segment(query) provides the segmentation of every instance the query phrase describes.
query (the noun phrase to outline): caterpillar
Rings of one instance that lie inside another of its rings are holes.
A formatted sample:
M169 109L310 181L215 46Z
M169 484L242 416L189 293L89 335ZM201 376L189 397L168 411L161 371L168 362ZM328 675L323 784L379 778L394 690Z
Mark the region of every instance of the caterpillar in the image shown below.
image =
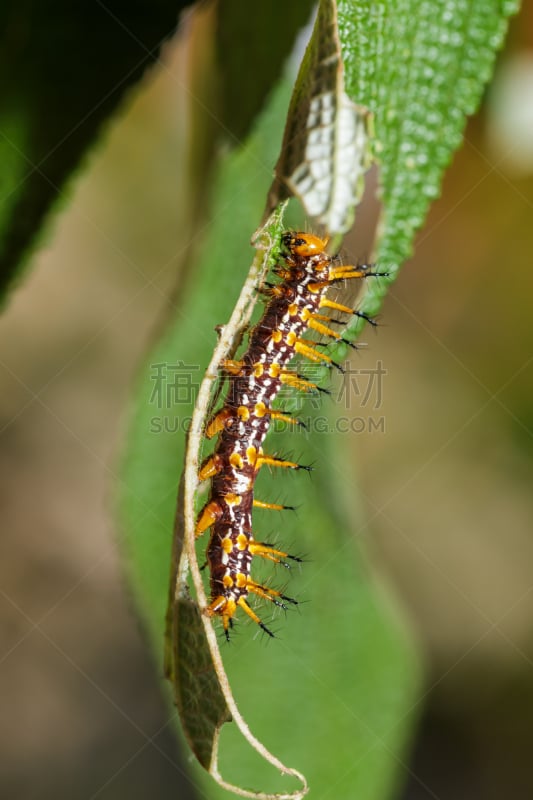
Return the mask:
M288 367L294 356L298 355L312 362L343 368L317 348L317 342L302 338L308 330L355 347L330 326L340 321L327 315L333 312L362 317L375 326L376 322L363 313L329 299L327 293L329 288L349 279L358 279L388 274L373 271L367 266L341 266L325 251L329 240L310 233L289 231L282 235L280 257L274 272L279 281L265 284L261 291L269 298L262 317L250 332L247 350L239 360L227 360L221 366L223 374L229 378L230 385L222 407L207 423L204 433L208 439L218 436L214 452L204 460L199 471L199 480L211 480L209 498L197 517L195 533L196 538L211 530L206 556L210 574L210 602L206 610L207 616L220 617L227 640L234 616L239 608L270 636L275 636L249 604L249 595L255 595L285 609L298 601L269 586L254 581L250 574L254 556L289 566L283 559L302 561L270 544L257 541L253 535L252 512L253 507L281 510L291 507L257 500L254 496L254 483L259 470L264 466L310 471L311 467L264 453L262 445L272 421L279 420L291 425L302 424L295 418L271 407L283 384L304 392L320 390L319 386Z

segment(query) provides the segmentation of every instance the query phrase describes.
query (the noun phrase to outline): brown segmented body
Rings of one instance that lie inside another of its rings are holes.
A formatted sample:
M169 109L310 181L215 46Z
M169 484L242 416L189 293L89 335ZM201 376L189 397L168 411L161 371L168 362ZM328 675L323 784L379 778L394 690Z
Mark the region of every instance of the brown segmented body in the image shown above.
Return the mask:
M310 234L288 232L282 238L284 252L277 273L282 281L268 289L270 298L261 320L251 331L247 351L239 362L231 362L226 366L231 375L230 386L222 409L207 426L208 435L219 434L214 453L202 466L200 478L211 477L210 497L198 518L196 535L212 528L206 555L210 571L211 601L206 613L221 616L226 636L237 608L241 608L268 633L272 634L246 602L251 592L284 607L283 600L295 602L274 589L257 584L249 575L253 556L258 555L276 562L290 555L256 542L253 536L252 516L255 477L263 464L299 469L301 465L263 455L262 446L273 417L285 418L288 423L295 421L269 410L283 383L305 390L317 387L285 369L297 352L315 362L331 362L328 356L314 349L313 343L301 339L308 327L339 340L340 335L323 323L331 320L318 312L323 306L347 313L358 313L325 298L331 283L347 278L371 275L365 268L335 267L325 249L327 241Z

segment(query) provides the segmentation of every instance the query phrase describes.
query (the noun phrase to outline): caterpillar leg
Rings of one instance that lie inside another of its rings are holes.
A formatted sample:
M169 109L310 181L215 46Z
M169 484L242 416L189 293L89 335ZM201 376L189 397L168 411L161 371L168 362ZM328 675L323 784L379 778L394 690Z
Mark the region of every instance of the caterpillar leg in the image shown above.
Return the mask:
M324 315L313 314L309 314L304 318L309 328L319 333L324 336L327 336L336 340L337 341L341 341L353 348L357 349L357 345L342 337L342 335L325 324L324 321L335 323L335 321Z
M200 513L196 523L195 532L196 539L200 536L221 518L223 510L219 503L215 501L209 501L204 507Z
M342 324L344 324L340 322L342 321L336 320L326 315L319 314L315 313L311 315L314 320L318 320L329 323Z
M359 268L352 265L346 265L348 266L330 267L327 279L308 284L310 292L317 293L330 286L338 282L353 278L362 279L373 277L389 277L390 273L386 272L374 272L365 266Z
M313 315L309 314L305 320L309 328L316 331L321 334L327 336L337 339L341 338L340 334L324 324L324 319L331 323L331 320L323 315Z
M264 632L274 639L274 634L263 622L250 606L242 594L236 602L232 597L227 597L223 595L219 595L213 600L205 610L205 614L210 617L221 616L223 628L227 642L230 639L229 632L233 624L233 618L239 606ZM287 606L281 602L280 598L294 604L298 602L283 595L275 590L263 587L249 579L245 582L248 590L260 596L270 600L286 610Z
M341 280L355 278L380 277L388 277L390 273L384 272L374 272L366 266L357 267L353 265L343 265L345 266L330 267L328 275L328 282L330 283Z
M256 462L256 469L258 470L263 466L270 466L293 469L297 470L302 469L309 471L313 470L311 466L302 465L294 462L266 455L259 455Z
M327 355L316 350L314 346L316 343L302 339L298 339L295 346L295 352L316 363L324 362L337 368L342 373L346 372L345 371L342 366L335 362Z
M252 555L256 555L278 564L281 564L285 567L290 569L290 565L286 563L283 559L287 558L302 564L303 559L289 554L274 547L266 543L261 543L251 540L248 545L248 550Z
M233 412L229 409L223 408L215 414L206 425L205 434L208 439L212 438L223 430L228 424L229 420L233 418Z
M274 638L274 634L263 622L250 606L242 594L236 602L232 597L227 597L220 595L213 600L205 610L205 614L210 617L221 616L225 636L227 641L229 641L229 632L233 623L233 619L238 606L264 631L272 638ZM285 610L289 609L282 600L297 605L297 601L284 595L278 591L258 584L250 579L246 580L246 588L251 592L259 596L272 602Z
M253 503L253 507L280 511L283 510L289 510L294 511L296 507L270 503L258 500L254 498Z
M273 633L261 620L248 604L242 595L237 602L238 604L253 621L264 631L272 638L275 638ZM226 638L229 638L227 632L226 634Z
M306 424L296 417L293 417L286 413L271 410L269 413L271 419L284 422L290 425L294 425L302 427L307 430Z
M331 394L330 390L321 387L305 378L299 374L288 371L281 372L281 382L286 385L305 392L317 391L326 394Z
M241 371L244 367L244 363L245 362L231 359L226 359L222 361L220 366L223 371L232 375L240 375Z
M217 500L211 500L204 506L197 519L195 530L195 537L198 538L221 518L224 512L223 508ZM201 479L205 476L209 477L216 474L220 471L222 462L216 453L213 457L208 458L201 467L199 475ZM238 506L242 501L242 497L238 494L229 492L225 494L224 501L227 506Z
M338 303L327 298L323 297L320 301L319 308L328 308L334 310L364 319L373 326L377 326L378 324L375 319L364 313L353 309L348 306Z
M198 475L199 480L202 481L213 477L220 472L223 466L223 460L219 455L215 454L207 458L201 465Z
M249 578L246 582L246 587L250 593L251 592L262 598L270 601L279 607L288 611L288 607L282 602L283 600L294 605L298 605L298 601L281 593L277 590L271 588L257 583Z
M221 595L216 597L205 610L205 614L210 617L219 616L222 618L224 633L227 641L229 641L229 630L232 625L232 619L236 611L237 605L233 598L228 598Z

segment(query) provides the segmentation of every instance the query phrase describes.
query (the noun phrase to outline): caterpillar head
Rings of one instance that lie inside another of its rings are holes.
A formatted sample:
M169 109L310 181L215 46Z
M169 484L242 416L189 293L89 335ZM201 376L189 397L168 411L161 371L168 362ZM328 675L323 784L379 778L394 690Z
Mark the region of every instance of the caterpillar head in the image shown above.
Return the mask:
M323 239L313 234L302 232L288 231L282 235L282 242L291 255L306 258L315 255L320 255L324 254L329 238Z

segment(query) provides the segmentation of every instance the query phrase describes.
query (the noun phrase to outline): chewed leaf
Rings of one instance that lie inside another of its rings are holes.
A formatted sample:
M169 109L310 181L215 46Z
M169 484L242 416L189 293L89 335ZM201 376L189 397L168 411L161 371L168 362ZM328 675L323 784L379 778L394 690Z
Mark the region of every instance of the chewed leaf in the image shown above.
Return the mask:
M307 215L331 235L347 233L353 223L354 209L362 194L364 174L369 167L369 114L367 109L352 102L344 90L344 73L337 27L336 3L332 0L323 0L320 5L312 36L298 75L289 110L281 153L276 166L275 177L269 196L269 210L281 200L292 195L299 199Z
M195 548L195 495L198 485L198 464L206 418L219 365L232 354L242 335L243 327L248 324L257 299L257 290L280 248L283 208L279 208L253 238L257 253L230 320L220 331L220 337L200 388L188 435L184 472L180 486L173 551L165 647L165 673L172 682L175 700L186 735L199 762L221 785L242 796L256 798L301 798L307 791L306 779L297 771L285 766L254 737L236 705L219 649L219 642L211 621L204 611L208 606ZM282 795L247 790L226 782L218 770L218 745L221 726L230 720L234 721L244 737L261 756L284 774L296 777L301 784L300 790ZM189 596L189 581L193 584L196 600Z
M171 646L174 663L172 678L175 702L178 709L183 728L193 752L202 766L208 771L212 762L214 749L220 729L224 723L232 719L214 667L197 603L190 598L180 597L175 600L173 607L173 625Z
M184 493L182 479L178 497L178 509L173 546L172 566L166 622L165 649L165 675L172 683L175 703L179 713L184 732L195 755L202 766L209 771L214 749L221 726L232 719L213 664L198 605L190 596L188 590L189 565L187 555L183 552L184 530L183 499Z

